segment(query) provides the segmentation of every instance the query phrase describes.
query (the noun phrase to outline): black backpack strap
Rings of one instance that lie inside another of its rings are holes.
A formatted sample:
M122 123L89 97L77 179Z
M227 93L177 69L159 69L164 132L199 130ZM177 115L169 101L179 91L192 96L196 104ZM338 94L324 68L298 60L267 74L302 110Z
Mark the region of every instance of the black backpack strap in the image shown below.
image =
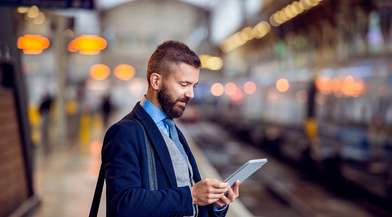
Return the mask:
M151 144L147 136L144 128L142 124L138 121L137 121L141 126L143 130L146 145L146 149L148 165L149 187L150 190L157 190L158 188L157 180L156 167L154 152ZM101 164L98 178L94 195L92 203L90 210L89 217L96 217L98 213L102 192L104 184L104 169L102 164Z
M90 210L89 217L96 217L98 213L99 207L100 202L103 188L104 182L104 172L103 165L101 164L98 178L94 195L92 203Z

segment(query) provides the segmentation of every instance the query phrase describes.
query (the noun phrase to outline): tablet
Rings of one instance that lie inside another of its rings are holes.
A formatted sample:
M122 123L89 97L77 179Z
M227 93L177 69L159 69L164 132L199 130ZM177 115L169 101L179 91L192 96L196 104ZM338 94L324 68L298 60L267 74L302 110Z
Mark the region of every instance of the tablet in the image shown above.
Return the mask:
M265 159L256 159L250 160L243 165L237 170L228 177L225 181L226 182L231 186L238 180L242 183L245 180L254 173L265 164L267 163L267 159L263 158Z

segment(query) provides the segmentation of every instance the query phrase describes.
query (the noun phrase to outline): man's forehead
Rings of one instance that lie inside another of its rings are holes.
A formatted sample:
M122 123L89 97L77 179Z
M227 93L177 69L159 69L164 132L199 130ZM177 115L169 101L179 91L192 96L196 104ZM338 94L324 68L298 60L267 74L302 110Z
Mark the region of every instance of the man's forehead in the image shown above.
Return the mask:
M195 83L198 82L199 78L199 69L194 67L191 65L184 63L173 63L169 66L171 71L171 73L170 74L174 76L177 80L187 80L187 81Z

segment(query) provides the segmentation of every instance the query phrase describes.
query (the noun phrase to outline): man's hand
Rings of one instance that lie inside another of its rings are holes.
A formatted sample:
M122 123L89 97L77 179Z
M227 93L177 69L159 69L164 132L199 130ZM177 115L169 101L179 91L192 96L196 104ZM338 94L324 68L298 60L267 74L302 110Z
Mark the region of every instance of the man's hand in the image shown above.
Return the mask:
M222 207L227 205L231 203L237 198L239 197L239 190L240 182L238 181L236 181L233 187L234 188L229 188L229 189L226 195L224 195L218 200L215 203L217 206Z
M193 203L202 206L214 203L224 196L225 192L229 190L231 190L227 183L222 182L215 179L204 179L195 184L191 189Z

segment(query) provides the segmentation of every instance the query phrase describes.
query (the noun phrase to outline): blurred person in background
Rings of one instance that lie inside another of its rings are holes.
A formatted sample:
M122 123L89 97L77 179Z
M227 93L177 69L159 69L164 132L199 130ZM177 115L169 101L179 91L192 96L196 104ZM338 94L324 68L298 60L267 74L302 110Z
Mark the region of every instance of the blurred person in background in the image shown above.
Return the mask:
M174 120L182 115L188 103L194 96L194 89L198 82L201 63L197 54L182 43L173 41L167 41L159 46L150 57L147 72L148 90L145 96L135 106L132 112L109 128L105 136L102 152L102 163L106 181L107 203L107 216L117 217L124 216L152 217L167 216L194 216L205 217L212 216L226 216L229 204L239 196L239 181L232 186L215 179L201 179L197 165L193 155L182 132L176 126ZM147 149L150 143L153 155L156 189L152 188L150 182L154 179L149 172L149 161Z
M49 134L50 124L50 115L52 108L53 102L53 98L50 93L47 90L41 100L39 107L39 111L41 118L41 145L43 149L44 154L46 155L50 153L50 148L51 150L50 143L50 138Z
M113 109L113 104L111 98L110 93L108 93L104 95L101 102L101 112L103 120L104 127L106 128L108 126L109 122Z

